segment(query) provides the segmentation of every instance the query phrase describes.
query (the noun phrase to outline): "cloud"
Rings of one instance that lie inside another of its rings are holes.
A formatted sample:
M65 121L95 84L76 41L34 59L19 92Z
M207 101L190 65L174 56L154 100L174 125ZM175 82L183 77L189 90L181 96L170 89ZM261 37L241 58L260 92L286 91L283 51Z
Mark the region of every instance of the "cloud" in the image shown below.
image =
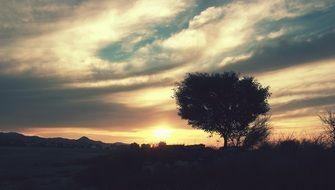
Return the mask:
M0 125L3 128L9 128L44 127L75 127L84 126L93 128L97 127L126 127L124 128L139 126L152 121L145 119L147 114L155 115L158 110L151 108L138 108L134 109L113 101L109 102L107 98L103 98L115 93L144 88L147 86L162 86L162 83L148 83L125 86L120 85L118 86L82 88L61 88L62 81L58 81L54 79L42 78L35 78L27 76L18 77L2 76L0 79L1 88L0 101L1 106L0 113L1 114Z
M279 105L275 106L272 108L272 112L281 112L295 110L299 109L306 108L330 105L334 105L335 103L335 95L330 95L332 96L324 96L312 98L305 99L293 100L283 104L284 105Z
M62 0L58 1L51 0L42 2L37 0L29 0L31 1L23 0L24 1L17 0L12 1L5 1L1 2L0 15L0 39L3 44L9 44L24 38L31 37L44 34L44 33L51 32L57 28L57 23L67 18L71 17L76 7L80 5L86 1L77 0L63 1Z
M176 107L172 98L174 92L171 86L166 86L168 87L160 87L143 89L137 90L130 92L124 92L116 93L109 97L112 101L120 103L127 106L128 107L138 108L139 107L155 107L161 110L175 110Z
M295 20L318 11L322 12L330 6L332 2L326 1L315 2L309 1L304 2L298 1L279 1L255 1L251 2L241 1L236 1L225 4L221 6L209 7L198 14L189 21L188 27L174 34L170 37L159 42L161 46L174 54L187 55L194 52L198 55L196 59L188 63L194 65L192 71L210 70L217 70L220 66L228 63L227 58L231 57L235 63L243 56L246 61L245 57L253 53L256 54L254 51L266 45L270 41L283 37L286 41L286 36L293 35L295 31L294 27L299 27L304 28L303 26L293 25L287 21ZM266 27L262 29L264 26L271 25L275 26L277 25L281 27Z
M299 3L298 1L286 2L278 0L273 2L257 1L251 3L239 1L226 4L216 7L211 6L205 9L191 19L187 27L165 39L150 38L150 34L159 36L157 26L168 25L173 21L178 22L175 18L189 8L194 8L194 1L190 0L179 1L178 3L164 2L153 2L146 0L138 1L128 1L124 4L119 1L102 1L98 3L91 1L72 1L68 2L56 1L37 6L37 14L42 14L41 11L61 13L57 16L49 15L53 20L53 32L49 31L35 36L27 37L18 42L0 50L0 55L10 57L21 64L15 68L20 72L31 69L37 74L46 74L59 75L63 77L96 77L96 79L105 80L116 78L124 78L133 76L158 74L183 67L190 64L194 66L193 70L198 68L217 67L217 59L249 42L255 34L255 26L261 21L275 21L285 18L296 17L314 9L321 9L329 4L322 2L315 2ZM126 50L122 52L110 52L121 56L124 52L128 60L114 61L102 59L97 52L116 43L121 43L115 48ZM277 31L268 31L268 34L263 34L269 39L278 37L283 34L284 29ZM50 21L46 19L37 22L50 25ZM39 3L32 0L28 7ZM25 3L15 9L24 9ZM36 13L28 11L28 14L34 15ZM37 25L43 28L44 24ZM274 11L271 7L277 7Z
M257 39L258 41L263 40L274 39L282 36L287 32L284 28L279 29L281 30L271 32L267 34L262 36L263 35L257 36L256 40Z
M24 38L8 46L2 47L0 51L1 56L11 57L19 62L25 62L25 69L33 68L37 68L36 73L42 72L55 73L68 73L85 76L90 75L93 67L107 68L111 72L124 72L124 67L119 64L114 64L103 60L96 56L96 52L102 47L130 35L135 31L142 33L149 31L157 24L163 24L167 22L187 7L187 3L192 2L189 0L179 1L178 3L166 2L154 2L146 0L141 0L137 1L129 1L126 6L120 1L103 1L98 4L94 1L88 1L74 7L74 10L71 9L71 16L64 20L58 20L53 24L56 28L52 31L37 35ZM41 59L49 64L47 65L30 60Z
M255 76L261 83L261 84L270 86L272 94L270 101L271 105L281 104L297 99L307 99L335 94L335 91L332 90L335 86L334 82L335 78L332 71L335 69L334 58L329 60L317 61L307 64L302 64L274 71L263 73L259 73Z
M331 58L335 56L333 49L333 45L335 42L335 33L331 32L333 33L323 34L322 36L306 39L302 41L297 41L293 39L282 39L263 46L256 50L250 58L235 62L230 64L223 67L224 70L234 70L245 73L263 73L261 72L276 70L292 66L316 61L317 60L327 59Z

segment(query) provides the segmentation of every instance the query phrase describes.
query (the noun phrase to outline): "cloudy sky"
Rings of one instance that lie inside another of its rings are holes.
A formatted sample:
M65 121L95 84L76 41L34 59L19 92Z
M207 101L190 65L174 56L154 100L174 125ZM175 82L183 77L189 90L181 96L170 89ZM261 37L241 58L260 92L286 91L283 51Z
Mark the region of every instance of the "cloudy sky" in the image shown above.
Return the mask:
M183 78L186 73L198 71L205 72L236 71L246 75L253 75L265 86L269 85L272 95L270 100L272 118L271 122L275 134L297 134L312 135L320 131L321 124L317 117L318 112L335 107L335 2L331 0L274 0L270 1L186 0L171 1L161 0L24 0L0 0L0 130L21 132L32 135L51 136L61 136L77 138L83 135L109 142L121 141L126 142L154 142L165 139L168 143L216 143L216 138L208 138L208 134L191 128L177 116L175 102L172 98L174 83Z

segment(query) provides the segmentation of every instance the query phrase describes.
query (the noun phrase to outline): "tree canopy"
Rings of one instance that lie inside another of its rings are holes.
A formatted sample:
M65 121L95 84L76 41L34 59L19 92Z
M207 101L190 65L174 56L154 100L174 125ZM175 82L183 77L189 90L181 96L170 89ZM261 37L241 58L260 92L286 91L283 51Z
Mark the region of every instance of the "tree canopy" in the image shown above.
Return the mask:
M228 141L235 142L240 141L241 137L245 137L250 130L248 130L249 124L255 121L258 116L266 114L270 108L267 100L270 96L269 87L263 87L252 77L245 76L241 77L236 72L224 72L222 73L188 73L184 80L176 84L175 95L178 110L178 114L183 119L188 120L188 124L195 128L199 128L212 133L217 133L224 138L225 146L228 146Z

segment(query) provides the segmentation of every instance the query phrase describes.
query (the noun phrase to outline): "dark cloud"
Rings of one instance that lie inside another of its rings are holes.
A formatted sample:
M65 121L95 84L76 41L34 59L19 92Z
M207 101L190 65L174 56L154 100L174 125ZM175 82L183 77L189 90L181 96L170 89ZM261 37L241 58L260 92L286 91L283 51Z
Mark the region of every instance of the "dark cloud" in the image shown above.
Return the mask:
M282 113L286 111L298 110L299 109L315 107L323 106L327 106L334 105L335 103L335 95L331 95L327 96L317 97L305 99L301 99L290 101L286 103L278 105L273 106L272 111L274 113Z
M313 117L317 118L319 114L326 110L333 110L335 107L334 103L333 105L328 105L318 106L316 110L315 107L311 107L304 109L298 111L300 112L285 112L282 114L277 115L273 115L271 118L275 120L288 119L295 119L300 118L298 119L305 117Z
M319 37L315 37L310 39L306 39L302 41L298 41L293 39L281 39L268 44L264 45L256 50L251 58L241 61L230 64L223 67L224 70L233 70L238 71L244 73L260 73L262 72L276 70L292 66L306 63L324 59L328 58L335 57L335 52L334 48L335 40L335 33L333 32L331 33L325 34Z
M300 87L296 87L296 89L285 89L278 91L272 95L272 98L280 97L291 96L302 96L307 94L310 95L325 96L331 94L335 92L335 88L332 87L328 88L324 87L322 90L318 89L311 89L305 88L297 90ZM332 82L334 81L329 81ZM315 85L317 85L316 83Z
M102 97L109 95L113 93L134 90L148 87L165 85L164 81L153 82L130 85L116 85L105 87L83 88L63 88L64 80L54 79L46 77L34 77L27 74L23 74L19 76L0 76L0 125L1 129L7 129L14 130L19 128L38 127L59 127L63 126L72 127L117 127L132 127L135 123L138 125L150 122L151 117L156 111L155 109L143 108L130 108L117 103L103 101Z
M136 124L137 126L148 122L148 114L152 114L155 112L151 109L136 109L128 108L120 104L112 103L106 103L95 100L80 101L72 100L66 100L56 97L44 97L42 96L38 97L17 97L10 99L6 98L7 104L2 103L0 123L2 129L9 129L11 130L34 127L87 127L91 128L102 127L111 128L116 127L131 128Z

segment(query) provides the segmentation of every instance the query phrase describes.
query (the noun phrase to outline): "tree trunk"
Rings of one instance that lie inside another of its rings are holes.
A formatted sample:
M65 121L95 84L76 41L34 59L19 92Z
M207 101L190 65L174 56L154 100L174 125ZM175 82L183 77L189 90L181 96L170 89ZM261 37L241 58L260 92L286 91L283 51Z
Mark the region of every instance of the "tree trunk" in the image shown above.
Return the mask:
M225 135L223 138L224 138L224 144L223 148L226 149L228 146L228 139Z

